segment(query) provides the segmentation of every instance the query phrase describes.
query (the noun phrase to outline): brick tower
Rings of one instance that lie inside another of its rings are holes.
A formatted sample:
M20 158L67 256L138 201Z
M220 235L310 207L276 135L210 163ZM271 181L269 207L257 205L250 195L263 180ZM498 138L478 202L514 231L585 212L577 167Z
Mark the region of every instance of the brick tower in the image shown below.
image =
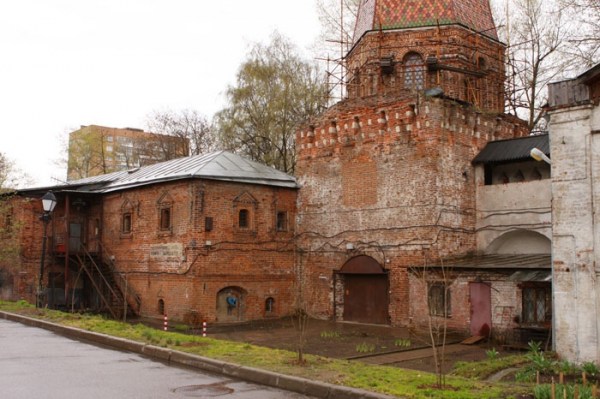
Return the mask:
M410 322L408 276L411 268L440 263L440 259L467 254L475 251L475 177L471 161L489 140L522 136L528 133L519 119L503 114L504 46L498 40L488 0L362 0L355 28L353 46L345 58L347 70L347 98L328 109L324 114L300 127L297 132L297 177L302 187L299 194L298 259L303 299L314 314L339 320L405 325Z

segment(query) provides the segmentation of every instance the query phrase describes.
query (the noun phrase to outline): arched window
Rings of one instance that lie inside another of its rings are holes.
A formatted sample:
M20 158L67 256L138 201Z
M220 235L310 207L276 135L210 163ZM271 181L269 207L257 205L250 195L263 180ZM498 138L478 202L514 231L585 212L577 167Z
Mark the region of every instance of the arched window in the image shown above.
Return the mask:
M166 314L165 313L165 304L163 299L159 299L158 304L158 313L162 315Z
M425 83L425 74L424 63L422 57L418 53L412 52L407 54L404 58L403 62L404 68L404 87L408 89L413 89L420 90L424 89Z

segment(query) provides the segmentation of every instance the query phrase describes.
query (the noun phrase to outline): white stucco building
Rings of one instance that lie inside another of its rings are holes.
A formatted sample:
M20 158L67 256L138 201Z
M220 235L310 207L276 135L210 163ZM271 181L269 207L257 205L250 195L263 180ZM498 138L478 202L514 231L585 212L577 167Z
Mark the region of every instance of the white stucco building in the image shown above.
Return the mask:
M551 84L549 92L549 113L550 150L552 157L552 243L555 349L561 358L578 363L589 361L600 362L600 253L600 192L600 63L575 79Z

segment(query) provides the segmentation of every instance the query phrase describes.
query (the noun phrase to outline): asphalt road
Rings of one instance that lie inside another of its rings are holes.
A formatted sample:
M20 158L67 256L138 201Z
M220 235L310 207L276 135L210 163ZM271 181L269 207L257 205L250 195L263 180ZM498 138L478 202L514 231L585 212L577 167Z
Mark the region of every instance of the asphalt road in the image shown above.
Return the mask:
M0 397L8 399L53 398L67 399L76 398L96 399L119 398L208 398L289 399L307 398L306 396L194 370L170 366L135 354L117 351L65 338L48 331L0 319Z

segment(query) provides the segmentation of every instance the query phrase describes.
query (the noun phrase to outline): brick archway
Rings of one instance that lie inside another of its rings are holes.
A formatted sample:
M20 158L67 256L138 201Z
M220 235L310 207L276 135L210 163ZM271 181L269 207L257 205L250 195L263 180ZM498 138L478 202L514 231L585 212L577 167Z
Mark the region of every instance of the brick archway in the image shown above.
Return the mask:
M337 273L342 278L343 284L343 320L363 323L382 324L389 324L389 278L388 273L374 258L364 255L360 255L348 260Z
M218 322L235 322L244 321L246 296L247 298L246 292L243 288L235 286L230 286L222 289L217 293L216 302L216 313Z

